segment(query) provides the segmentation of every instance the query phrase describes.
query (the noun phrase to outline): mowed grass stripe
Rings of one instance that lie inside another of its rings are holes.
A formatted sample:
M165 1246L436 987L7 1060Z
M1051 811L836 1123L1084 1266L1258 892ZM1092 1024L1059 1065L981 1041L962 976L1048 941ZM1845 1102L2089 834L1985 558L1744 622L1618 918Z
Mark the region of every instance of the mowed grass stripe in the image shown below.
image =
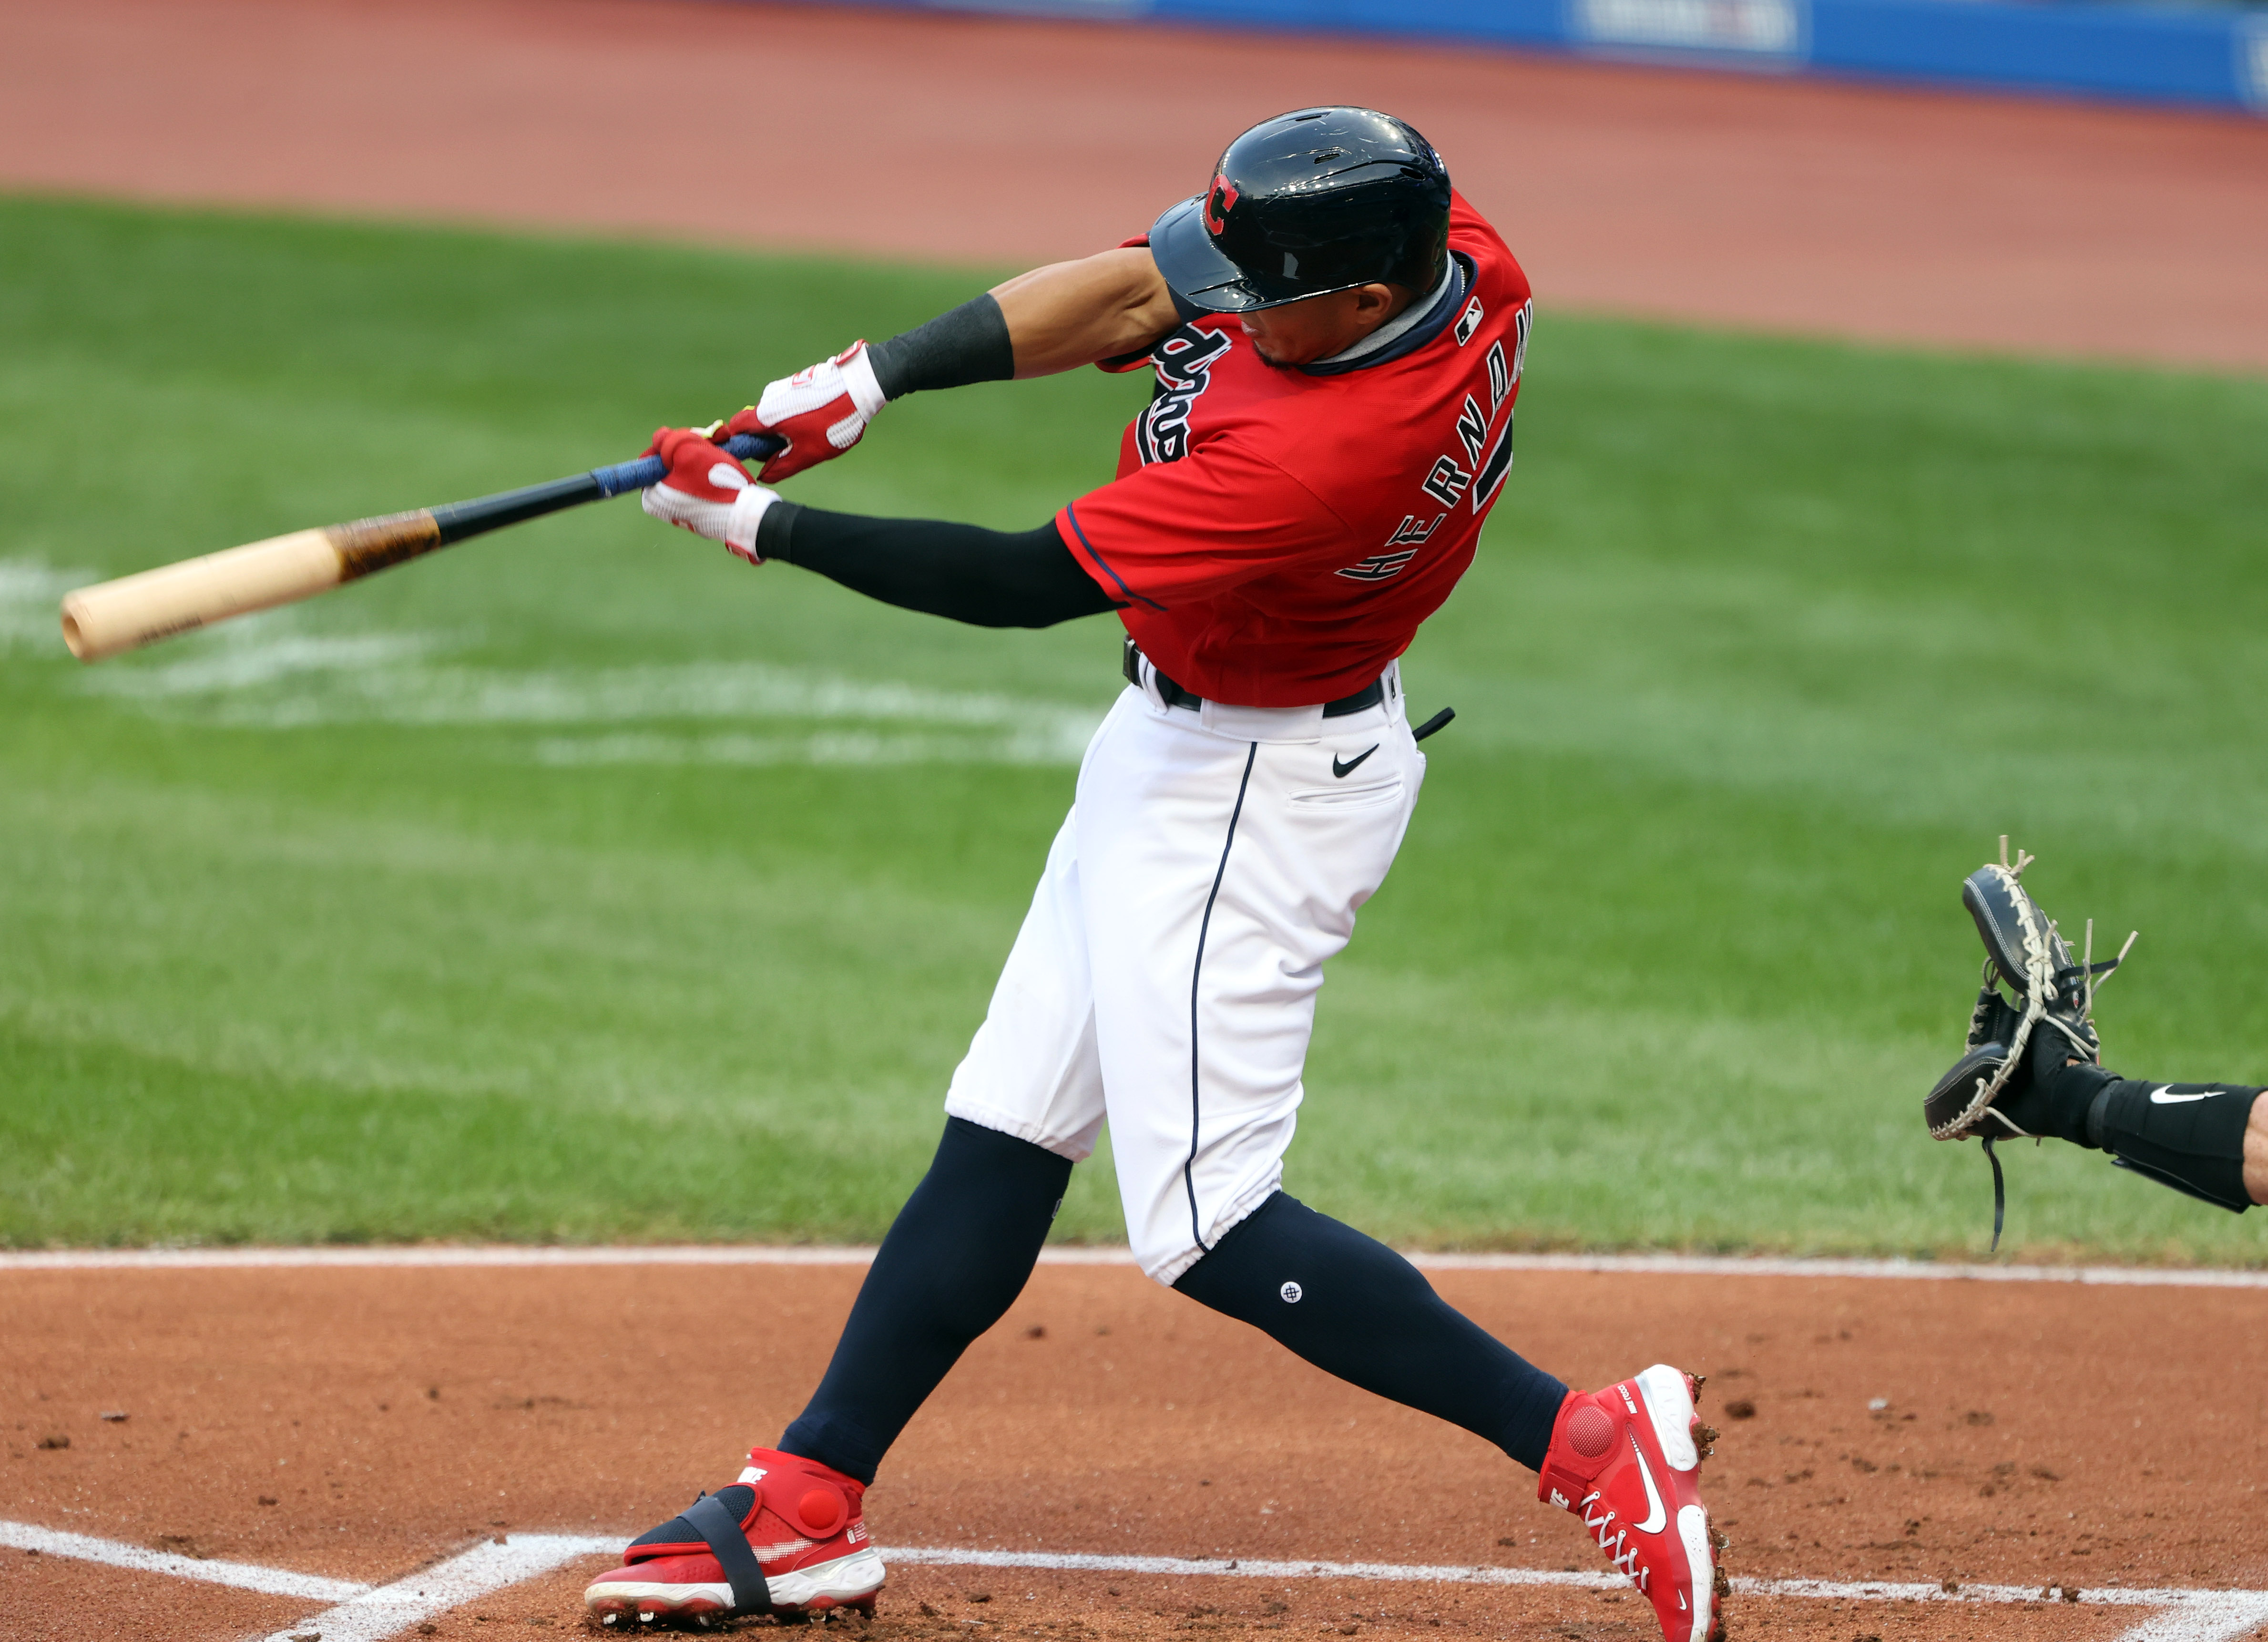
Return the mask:
M991 275L19 200L0 208L0 1240L15 1244L423 1238L873 1240L923 1167L945 1082L983 1008L1071 784L1062 729L1115 692L1113 624L995 635L884 609L785 566L753 571L615 503L491 538L308 605L87 671L64 659L44 608L70 570L110 575L300 526L491 490L631 453L656 423L711 416L856 335L885 335L971 293ZM1922 1137L1918 1095L1954 1054L1978 954L1955 889L2004 830L2044 858L2032 879L2051 912L2145 935L2102 1008L2112 1064L2164 1077L2268 1077L2268 1016L2250 978L2268 957L2268 781L2261 772L2268 385L1735 337L1562 316L1546 298L1521 404L1520 457L1477 567L1408 659L1413 708L1454 703L1405 853L1327 986L1289 1185L1320 1207L1417 1245L1976 1253L1990 1222L1982 1159ZM854 455L794 483L806 501L1024 526L1104 478L1142 384L1084 374L904 401ZM2063 1149L2012 1156L2012 1241L2029 1254L2263 1264L2260 1231ZM1106 1157L1078 1172L1059 1236L1108 1240L1119 1227Z

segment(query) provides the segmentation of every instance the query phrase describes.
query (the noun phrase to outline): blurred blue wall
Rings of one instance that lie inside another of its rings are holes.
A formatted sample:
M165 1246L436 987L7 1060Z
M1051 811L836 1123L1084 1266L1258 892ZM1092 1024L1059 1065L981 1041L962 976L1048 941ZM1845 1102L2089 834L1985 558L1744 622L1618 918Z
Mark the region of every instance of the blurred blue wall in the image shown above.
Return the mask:
M939 8L1062 16L1113 17L1493 43L1705 66L1815 72L1952 86L1989 87L2236 109L2268 115L2268 8L2022 0L911 0Z

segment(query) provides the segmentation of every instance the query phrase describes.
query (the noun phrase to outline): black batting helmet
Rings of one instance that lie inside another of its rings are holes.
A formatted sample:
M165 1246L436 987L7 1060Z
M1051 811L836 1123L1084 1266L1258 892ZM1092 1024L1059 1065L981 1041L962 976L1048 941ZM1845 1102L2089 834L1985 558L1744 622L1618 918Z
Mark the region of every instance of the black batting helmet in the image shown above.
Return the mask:
M1150 245L1161 274L1174 293L1201 310L1230 313L1269 307L1373 282L1392 283L1422 292L1432 288L1444 272L1450 201L1449 176L1433 147L1406 121L1353 106L1301 109L1263 121L1233 140L1221 156L1208 191L1167 210L1151 230Z

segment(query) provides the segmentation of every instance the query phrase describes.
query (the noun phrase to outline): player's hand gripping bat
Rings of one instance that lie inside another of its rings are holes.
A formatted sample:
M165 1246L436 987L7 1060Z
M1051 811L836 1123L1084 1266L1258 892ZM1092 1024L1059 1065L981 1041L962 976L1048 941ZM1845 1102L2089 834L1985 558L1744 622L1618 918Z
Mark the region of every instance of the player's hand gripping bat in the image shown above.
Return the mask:
M217 552L74 591L63 599L61 615L64 638L74 656L88 663L231 617L291 602L482 533L560 510L657 484L668 471L664 458L655 455L477 499L309 529ZM736 459L769 458L785 446L777 437L740 433L723 445Z

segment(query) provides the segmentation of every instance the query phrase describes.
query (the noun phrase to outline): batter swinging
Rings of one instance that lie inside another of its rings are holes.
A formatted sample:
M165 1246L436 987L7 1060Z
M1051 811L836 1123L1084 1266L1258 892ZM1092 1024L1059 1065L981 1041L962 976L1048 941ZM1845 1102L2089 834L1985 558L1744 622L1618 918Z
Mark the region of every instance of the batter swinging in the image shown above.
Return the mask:
M1406 1260L1280 1190L1321 976L1395 859L1426 768L1406 717L1396 659L1462 576L1513 464L1513 425L1532 313L1527 278L1498 235L1457 195L1432 147L1404 122L1368 110L1332 107L1271 118L1230 144L1208 187L1121 248L1028 273L907 335L846 352L766 388L759 403L719 425L656 435L671 477L646 494L646 511L719 541L752 563L784 559L893 604L990 626L1038 626L1115 609L1124 625L1126 688L1096 734L987 1016L952 1080L939 1153L878 1252L821 1386L776 1447L755 1449L740 1478L638 1540L585 1598L605 1622L870 1605L884 1578L859 1504L890 1444L962 1351L1008 1308L1028 1277L1071 1172L1108 1122L1133 1255L1156 1281L1258 1328L1330 1373L1474 1431L1540 1474L1539 1495L1571 1510L1651 1602L1669 1642L1722 1634L1715 1542L1697 1494L1697 1382L1662 1365L1596 1393L1573 1394L1447 1306ZM1154 397L1123 436L1117 477L1027 534L824 512L784 500L709 441L750 431L789 440L761 475L775 482L850 449L885 403L907 393L1086 366L1153 372Z

